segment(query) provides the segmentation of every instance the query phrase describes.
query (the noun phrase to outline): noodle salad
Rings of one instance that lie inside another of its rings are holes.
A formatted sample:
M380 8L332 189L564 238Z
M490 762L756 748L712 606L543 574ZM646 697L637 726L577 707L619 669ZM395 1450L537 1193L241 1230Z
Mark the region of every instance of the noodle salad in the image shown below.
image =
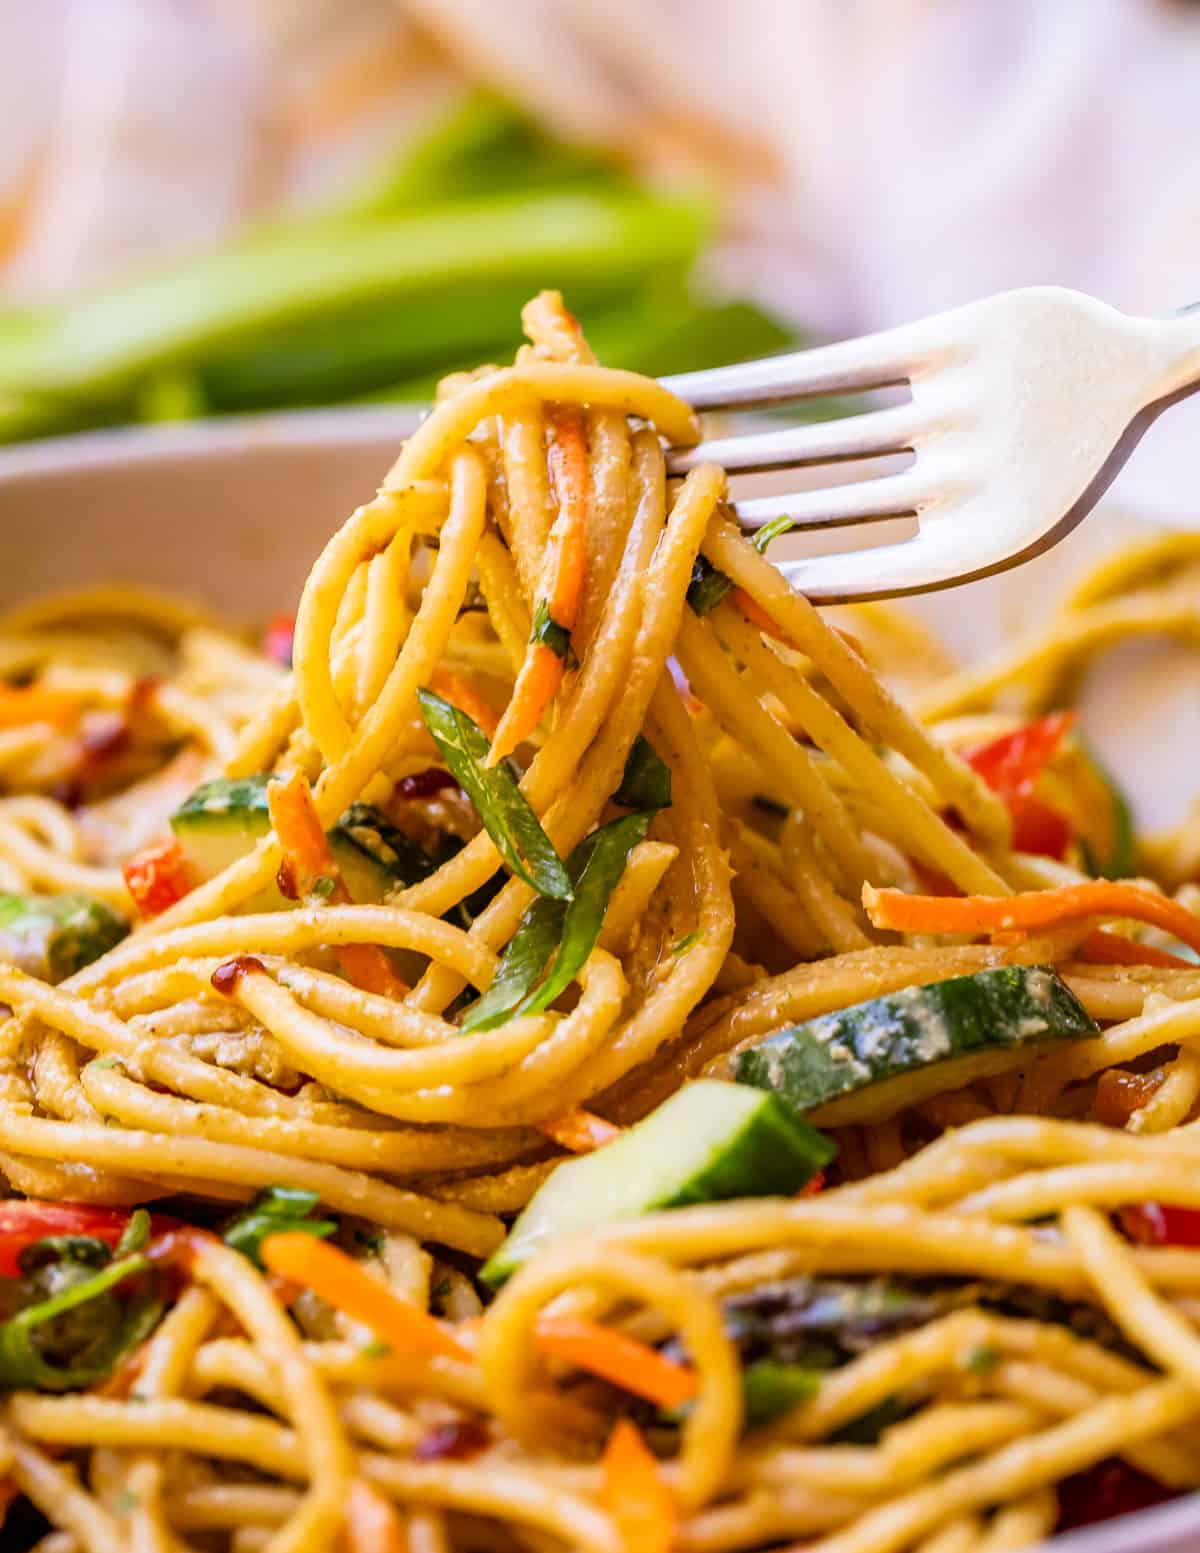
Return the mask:
M768 558L786 523L744 536L714 465L669 482L662 447L698 439L693 412L653 380L601 367L556 292L530 302L516 364L449 377L374 498L353 513L315 562L294 618L273 621L260 645L179 602L106 586L27 605L0 620L0 1165L0 1512L5 1547L52 1553L736 1552L997 1553L1200 1487L1200 826L1141 836L1070 709L1078 675L1094 653L1129 635L1200 640L1200 535L1149 539L1090 572L1039 634L961 671L902 613L876 604L818 614Z

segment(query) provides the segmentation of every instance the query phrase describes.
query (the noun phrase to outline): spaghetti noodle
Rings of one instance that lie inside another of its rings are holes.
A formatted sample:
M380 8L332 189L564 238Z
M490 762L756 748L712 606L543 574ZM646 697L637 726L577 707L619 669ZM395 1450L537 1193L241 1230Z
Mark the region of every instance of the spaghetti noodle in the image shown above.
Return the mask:
M0 1207L0 1496L14 1527L40 1512L43 1553L514 1549L992 1553L1034 1545L1064 1523L1081 1473L1113 1511L1200 1486L1200 981L1190 880L1200 871L1196 827L1138 843L1119 798L1061 710L1089 656L1131 633L1200 637L1200 550L1193 535L1147 542L1092 572L1039 637L921 689L917 629L878 605L828 619L797 595L733 520L719 468L667 481L661 444L696 440L693 413L655 382L600 367L555 293L531 303L516 365L451 378L374 498L350 517L314 564L293 627L276 622L265 654L182 604L98 589L11 612L0 634L0 1165L14 1196Z

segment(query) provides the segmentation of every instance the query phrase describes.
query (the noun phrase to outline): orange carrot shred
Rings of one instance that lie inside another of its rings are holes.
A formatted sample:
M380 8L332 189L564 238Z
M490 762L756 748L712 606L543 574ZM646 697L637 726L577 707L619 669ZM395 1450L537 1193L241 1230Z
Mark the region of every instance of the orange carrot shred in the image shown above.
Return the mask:
M1196 969L1192 962L1155 946L1132 940L1109 930L1097 929L1085 939L1077 954L1081 960L1102 964L1148 965L1154 967Z
M576 622L583 594L587 552L587 514L590 501L590 473L586 428L581 412L571 407L552 412L549 466L559 509L549 540L548 556L540 582L541 601L553 624L569 634ZM563 679L564 661L546 642L535 640L528 646L510 700L494 736L487 764L493 765L510 753L535 730Z
M538 1130L573 1153L587 1153L614 1141L622 1135L623 1129L583 1109L578 1109L559 1118L538 1125Z
M563 660L549 647L542 642L529 645L517 677L512 696L494 735L487 763L494 766L534 732L562 679L564 671Z
M498 725L498 719L495 710L463 676L444 668L437 668L430 679L431 688L479 725L490 737L495 735Z
M441 1355L469 1361L472 1355L440 1322L412 1303L397 1296L350 1256L323 1240L298 1232L283 1232L263 1239L260 1255L269 1270L308 1289L337 1310L371 1328L379 1338L399 1354Z
M656 1460L635 1425L627 1418L618 1421L609 1437L602 1459L601 1501L619 1529L627 1553L669 1553L676 1532L677 1512L672 1493L660 1474Z
M302 900L315 892L321 879L333 882L327 898L332 904L346 904L352 901L322 827L307 779L297 770L286 779L268 783L268 806L271 820L285 857L280 882ZM400 998L410 989L396 974L383 948L372 943L340 946L336 951L338 961L349 980L362 989L386 997Z
M908 932L956 933L984 933L1039 930L1093 917L1129 918L1157 926L1200 952L1200 918L1182 906L1140 885L1116 881L1094 880L1045 891L1027 892L1007 897L938 897L909 895L895 889L876 889L868 884L863 886L863 905L874 926Z
M400 1517L394 1506L372 1485L363 1478L355 1478L346 1501L345 1536L346 1553L407 1553L408 1543Z
M38 685L16 687L0 684L0 728L12 728L38 723L49 723L60 728L71 726L77 719L82 709L82 700L76 693Z
M538 1348L548 1357L560 1360L599 1377L635 1395L663 1407L676 1407L693 1398L698 1387L695 1370L666 1357L643 1343L616 1330L582 1318L542 1316L537 1322L535 1331Z

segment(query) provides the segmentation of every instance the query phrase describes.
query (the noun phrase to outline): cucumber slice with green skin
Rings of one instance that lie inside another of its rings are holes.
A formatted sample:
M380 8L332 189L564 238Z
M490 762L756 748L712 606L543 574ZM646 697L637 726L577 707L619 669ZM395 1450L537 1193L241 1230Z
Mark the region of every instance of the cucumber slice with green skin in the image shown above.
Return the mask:
M0 893L0 957L39 979L57 984L104 954L128 934L129 924L99 899L80 893L51 896Z
M1003 967L897 992L791 1027L733 1053L731 1071L737 1082L779 1094L790 1106L824 1126L879 1119L933 1095L1010 1068L1015 1047L1031 1049L1053 1041L1098 1034L1098 1027L1050 967Z
M780 1099L716 1080L700 1080L687 1085L610 1145L559 1166L526 1206L504 1242L481 1270L484 1281L496 1288L530 1258L563 1237L600 1225L671 1207L733 1198L793 1194L830 1161L836 1151L833 1142L798 1117Z
M249 852L270 829L266 775L237 779L218 778L200 785L171 818L172 829L200 880L210 879ZM352 899L361 903L379 903L391 889L416 883L434 871L434 862L404 834L391 825L381 813L368 805L354 804L329 834L330 847ZM272 886L255 897L247 908L256 911L288 908L297 904Z

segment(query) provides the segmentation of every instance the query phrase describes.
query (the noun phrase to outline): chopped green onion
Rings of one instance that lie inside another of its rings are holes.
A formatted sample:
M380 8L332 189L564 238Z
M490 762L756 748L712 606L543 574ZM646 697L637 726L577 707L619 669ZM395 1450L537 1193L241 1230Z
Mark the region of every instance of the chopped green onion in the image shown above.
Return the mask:
M543 600L537 604L532 621L530 643L548 646L556 656L565 661L569 660L572 652L570 631L552 618L547 603Z
M494 1028L513 1015L542 1011L561 995L587 959L597 941L611 894L624 870L629 853L645 836L653 813L645 812L623 817L594 832L574 849L566 865L574 886L574 896L568 905L543 898L530 906L503 955L492 985L468 1012L461 1027L464 1032ZM558 945L550 971L539 987L538 981Z
M761 554L765 554L771 542L794 528L796 523L790 516L781 515L760 527L754 534L751 541L754 548Z
M276 1233L297 1232L325 1239L337 1230L337 1221L310 1217L320 1198L316 1192L299 1188L276 1186L265 1189L257 1195L246 1212L231 1223L224 1234L225 1243L240 1252L261 1269L260 1247L264 1239Z
M485 828L511 872L544 896L563 901L571 897L571 882L566 869L519 786L512 766L504 760L490 769L484 765L490 747L485 733L471 718L431 690L421 689L418 693L423 718L453 776L471 800Z
M709 613L733 590L732 580L723 572L714 567L704 555L698 554L694 560L692 574L686 595L687 603L696 615L703 616Z
M631 746L620 784L612 796L615 803L639 810L654 810L670 807L672 798L670 769L644 737L639 734Z

